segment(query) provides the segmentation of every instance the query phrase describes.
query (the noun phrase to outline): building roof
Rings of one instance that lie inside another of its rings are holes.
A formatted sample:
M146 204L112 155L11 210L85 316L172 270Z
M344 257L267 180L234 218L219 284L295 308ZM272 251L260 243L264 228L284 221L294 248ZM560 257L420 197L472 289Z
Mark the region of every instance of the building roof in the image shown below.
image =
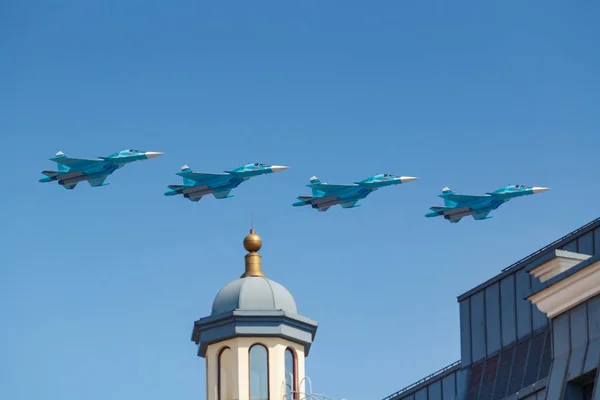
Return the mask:
M533 253L503 269L501 273L495 276L458 296L458 301L460 302L474 294L491 285L516 271L526 267L531 268L539 262L545 261L549 254L565 245L580 236L599 227L600 227L600 218L598 218L573 231L559 239L547 245Z
M219 291L213 303L212 310L212 315L220 314L225 312L237 310L249 310L253 311L264 310L281 310L291 314L298 314L297 304L290 292L282 285L265 277L253 276L248 276L230 282Z

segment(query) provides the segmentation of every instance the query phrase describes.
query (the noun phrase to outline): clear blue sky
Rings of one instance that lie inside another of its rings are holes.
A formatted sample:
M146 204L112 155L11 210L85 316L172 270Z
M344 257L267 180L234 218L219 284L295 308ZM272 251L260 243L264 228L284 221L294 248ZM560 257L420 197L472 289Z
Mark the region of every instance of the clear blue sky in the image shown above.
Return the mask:
M292 290L302 314L321 323L306 368L316 391L336 398L379 399L460 358L457 296L499 272L504 267L598 216L600 61L598 49L600 5L592 1L569 2L319 1L289 2L30 1L0 1L0 137L3 185L0 266L0 398L13 400L204 399L204 363L190 339L193 321L208 314L216 291L243 272L243 237L248 233L251 211L263 242L263 271ZM130 147L167 153L163 157L128 166L109 177L109 187L91 188L83 184L73 191L38 182L41 170L55 167L48 159L60 150L72 156L94 158ZM168 184L181 183L175 174L184 163L199 171L217 172L255 161L292 166L288 171L253 180L239 187L233 199L218 201L209 196L198 203L162 196ZM492 220L477 222L469 218L456 225L423 216L446 184L460 193L480 193L513 183L552 187L552 191L503 205ZM326 213L291 206L296 196L310 193L305 185L312 174L331 183L351 182L381 172L418 176L420 181L374 193L357 209L332 208Z

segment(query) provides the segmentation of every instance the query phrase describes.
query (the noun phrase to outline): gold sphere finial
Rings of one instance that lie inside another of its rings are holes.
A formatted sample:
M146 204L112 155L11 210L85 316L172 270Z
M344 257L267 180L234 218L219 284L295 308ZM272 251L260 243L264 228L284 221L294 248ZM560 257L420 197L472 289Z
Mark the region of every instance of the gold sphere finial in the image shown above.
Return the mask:
M260 249L262 245L262 240L259 235L255 234L254 229L251 229L249 234L244 238L244 247L249 253L245 257L245 271L241 278L250 277L263 277L265 276L261 269L261 255L257 253Z
M254 229L251 229L249 234L244 238L243 245L244 243L244 248L249 252L257 252L261 249L262 245L262 240L260 236L254 233Z

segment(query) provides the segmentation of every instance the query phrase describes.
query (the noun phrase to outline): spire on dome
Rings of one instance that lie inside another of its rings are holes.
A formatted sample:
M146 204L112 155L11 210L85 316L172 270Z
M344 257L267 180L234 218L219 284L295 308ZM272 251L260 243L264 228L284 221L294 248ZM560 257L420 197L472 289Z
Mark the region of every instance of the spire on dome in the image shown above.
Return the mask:
M242 278L250 276L257 277L265 277L264 273L261 270L261 256L257 252L261 249L262 245L262 240L259 235L255 234L254 229L250 229L250 234L245 237L243 243L245 248L249 253L245 257L245 273L240 277Z

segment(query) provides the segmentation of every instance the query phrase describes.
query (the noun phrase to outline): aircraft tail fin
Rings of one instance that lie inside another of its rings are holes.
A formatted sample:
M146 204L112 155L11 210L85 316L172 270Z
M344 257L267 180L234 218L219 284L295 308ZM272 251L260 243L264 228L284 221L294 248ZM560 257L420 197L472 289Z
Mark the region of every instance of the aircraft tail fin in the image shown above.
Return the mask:
M446 207L453 207L457 205L457 203L453 201L446 198L444 198L444 203ZM454 190L453 192L449 187L444 187L442 190L442 196L454 194Z
M445 206L450 208L451 207L456 206L457 203L448 199L444 199L444 202Z
M309 187L315 185L326 184L326 183L321 181L318 177L314 176L313 175L310 179ZM318 197L319 197L323 196L325 192L320 190L313 187L312 192L313 196Z
M186 173L193 173L193 170L187 165L183 165L179 174L182 177L184 185L190 186L195 184L195 181L186 176ZM177 186L179 185L175 185L173 186Z
M62 158L66 158L67 156L61 151L60 151L56 153L55 157L51 159L51 160L56 162L58 167L58 172L64 173L69 171L70 169L69 167L63 164L61 164L59 160Z

